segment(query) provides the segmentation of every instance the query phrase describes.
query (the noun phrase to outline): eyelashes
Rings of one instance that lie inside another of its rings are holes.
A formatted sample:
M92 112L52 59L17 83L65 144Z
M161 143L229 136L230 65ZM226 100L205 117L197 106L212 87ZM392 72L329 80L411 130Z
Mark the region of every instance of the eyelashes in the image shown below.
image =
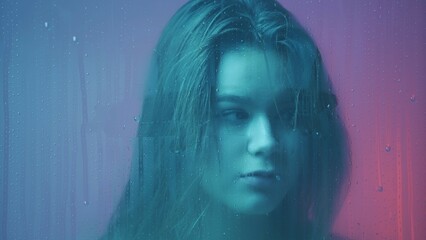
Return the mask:
M256 109L256 98L252 98L244 96L227 95L218 97L218 100L215 105L214 120L219 128L224 126L224 129L234 130L231 134L245 128L250 122L258 110L265 112L267 116L272 128L276 131L283 129L301 130L308 133L316 131L320 123L319 114L333 114L333 109L337 106L337 101L335 95L319 92L314 92L303 90L292 91L287 94L281 94L278 98L274 98L273 104L260 109Z
M243 109L234 108L230 109L221 110L217 116L222 120L229 123L239 124L244 122L250 119L251 115L248 111L247 111Z
M274 120L280 122L286 123L293 122L295 118L295 109L293 108L287 108L279 110L278 110L273 113L271 117L273 121Z
M237 108L228 108L220 109L216 114L216 118L219 122L219 123L227 126L236 127L242 127L250 121L253 116L251 112L243 108ZM294 109L288 108L283 109L273 110L268 114L268 118L270 122L273 126L277 126L289 128L294 126L293 125L295 117L295 113Z

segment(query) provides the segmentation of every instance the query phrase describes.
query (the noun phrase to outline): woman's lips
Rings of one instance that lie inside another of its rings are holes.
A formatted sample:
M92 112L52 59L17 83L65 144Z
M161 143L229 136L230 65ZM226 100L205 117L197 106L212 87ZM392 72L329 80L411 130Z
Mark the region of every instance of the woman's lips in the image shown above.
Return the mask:
M276 183L278 181L280 181L281 177L273 171L254 171L246 173L240 175L240 180L245 183L252 187L257 188L266 188L270 187Z
M276 175L274 171L257 170L259 171L254 171L243 174L241 174L242 179L243 178L248 177L262 177L266 178L275 177Z

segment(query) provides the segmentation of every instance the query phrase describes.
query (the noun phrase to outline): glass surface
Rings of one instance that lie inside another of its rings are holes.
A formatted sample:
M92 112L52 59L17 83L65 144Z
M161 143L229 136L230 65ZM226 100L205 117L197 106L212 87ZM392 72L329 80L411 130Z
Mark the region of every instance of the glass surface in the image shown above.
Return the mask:
M162 29L173 14L185 1L162 0L158 1L16 1L2 0L0 4L0 86L2 101L0 108L0 226L0 239L95 239L103 233L126 184L129 176L138 124L141 119L142 95L155 46ZM334 232L350 239L426 239L424 224L426 220L425 138L426 106L426 67L426 33L426 2L391 0L342 1L324 0L318 1L280 0L284 7L291 11L315 39L332 82L349 136L351 152L351 175L346 197L333 227ZM143 144L145 149L153 148L153 141L146 137ZM154 168L147 163L145 171ZM230 126L227 132L237 131Z

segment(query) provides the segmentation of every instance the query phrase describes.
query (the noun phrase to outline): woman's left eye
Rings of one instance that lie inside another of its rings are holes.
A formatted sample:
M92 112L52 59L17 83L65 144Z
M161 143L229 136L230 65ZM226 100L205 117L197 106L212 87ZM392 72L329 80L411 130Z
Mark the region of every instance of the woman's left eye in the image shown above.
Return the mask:
M290 109L285 109L273 113L272 115L271 113L271 119L276 122L282 124L289 125L293 123L294 117L294 111L293 111Z
M271 117L275 119L284 120L288 120L292 118L294 113L292 112L294 111L287 109L283 109L285 110L274 111L272 115L271 113Z

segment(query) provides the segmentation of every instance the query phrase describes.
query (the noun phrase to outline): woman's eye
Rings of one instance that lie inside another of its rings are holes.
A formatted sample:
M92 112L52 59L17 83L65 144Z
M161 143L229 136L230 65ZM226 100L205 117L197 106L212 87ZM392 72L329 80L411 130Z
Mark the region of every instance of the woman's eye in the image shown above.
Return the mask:
M289 110L280 110L282 111L278 111L271 116L272 119L276 122L280 124L290 125L293 124L294 118L294 112Z
M286 110L280 110L282 111L277 111L274 115L273 113L273 118L274 118L278 120L291 120L293 117L294 113L292 111Z
M239 123L243 122L249 118L250 116L250 115L247 111L239 109L231 109L229 110L224 110L220 112L220 118L224 120L233 123Z

